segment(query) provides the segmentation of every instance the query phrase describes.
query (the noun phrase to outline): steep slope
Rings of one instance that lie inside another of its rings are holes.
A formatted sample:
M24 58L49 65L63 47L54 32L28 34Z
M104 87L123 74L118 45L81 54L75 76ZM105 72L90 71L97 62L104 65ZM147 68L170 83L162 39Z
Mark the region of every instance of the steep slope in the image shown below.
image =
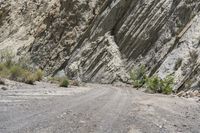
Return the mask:
M18 50L18 54L23 55L29 53L34 63L45 69L49 74L56 70L67 58L67 56L71 54L76 45L77 40L84 32L95 16L99 12L100 8L104 1L104 0L96 1L98 0L41 0L27 1L29 0L20 1L4 0L0 2L0 49L5 49L6 47L10 47L10 49Z
M37 65L46 70L48 74L53 74L65 72L70 78L79 78L85 81L99 82L104 83L112 83L118 81L129 82L129 78L128 73L132 67L144 64L148 69L149 76L156 74L161 77L171 74L174 74L176 82L175 89L200 89L200 69L199 65L200 43L200 2L197 0L120 0L105 1L99 0L94 1L90 0L75 0L67 1L51 0L51 2L46 2L46 5L39 2L45 2L37 0L37 3L42 7L34 11L25 11L25 15L21 15L24 21L34 30L26 29L26 31L36 31L28 37L32 38L26 44L25 49L21 49L19 53L28 52L33 62ZM5 46L7 42L8 38L16 38L14 42L19 44L18 40L25 40L17 38L1 32L0 45ZM37 13L38 19L29 16L30 12ZM28 5L33 8L37 4L29 2ZM14 35L20 34L22 25ZM33 24L36 20L40 20L41 23ZM0 27L2 31L9 31L4 28ZM13 15L12 10L8 12L4 12ZM46 15L38 15L39 11ZM3 27L8 27L4 22ZM10 3L12 8L15 4ZM19 3L22 8L23 3ZM11 33L15 30L11 29ZM18 19L13 22L18 22Z
M78 68L82 70L83 78L90 81L111 82L115 81L117 79L127 82L127 78L125 78L125 71L127 72L134 66L138 66L142 64L146 65L149 71L149 75L157 74L161 77L164 77L170 74L174 74L176 81L175 89L187 88L192 85L192 87L196 89L200 87L199 78L199 64L200 24L200 17L199 13L200 9L200 2L188 0L150 0L146 1L128 0L116 0L111 3L95 20L91 27L84 37L80 42L80 49L71 56L69 65L67 65L66 70L70 72L72 71L71 65L78 65ZM111 46L113 51L109 50ZM97 49L98 53L93 51ZM87 55L81 55L87 52ZM104 44L104 48L100 46Z
M150 75L157 74L161 77L171 74L174 74L177 82L175 88L178 89L186 83L191 85L193 83L187 80L194 76L196 78L192 80L199 82L198 72L199 66L198 56L199 52L200 32L199 26L200 22L199 9L200 11L200 2L196 1L181 0L177 1L169 0L151 0L145 1L121 0L119 1L115 1L102 12L95 21L86 37L80 42L81 44L80 48L76 54L78 56L73 56L71 59L70 65L66 67L67 72L70 68L71 62L78 62L83 69L83 75L91 80L97 81L101 81L102 77L107 77L106 82L112 81L124 75L124 69L128 71L134 66L145 64L148 68ZM100 42L109 47L115 46L115 51L119 51L120 55L116 56L115 52L113 53L108 50L102 50L106 53L108 61L97 61L101 52L94 52L93 57L89 55L90 59L86 58L85 61L80 55L89 49L92 49L89 51L94 51L94 48L85 48L93 44L95 48L101 46L97 41L103 37L105 41ZM108 39L107 34L109 34L113 39L112 43L106 44ZM182 61L177 68L175 67L180 60ZM84 65L84 61L89 62L89 64ZM198 83L193 87L198 87L199 83ZM121 80L127 80L122 77ZM115 58L121 59L116 61ZM111 61L113 64L109 65ZM110 65L112 69L109 69Z

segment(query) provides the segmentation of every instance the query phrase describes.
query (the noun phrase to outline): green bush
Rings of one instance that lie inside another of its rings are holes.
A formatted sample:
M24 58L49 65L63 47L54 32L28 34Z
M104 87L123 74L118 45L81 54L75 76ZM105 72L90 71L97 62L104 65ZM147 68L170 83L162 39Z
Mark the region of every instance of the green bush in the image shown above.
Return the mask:
M167 95L172 93L173 89L174 79L172 76L167 76L166 78L162 79L158 78L160 77L154 76L153 77L147 78L146 82L145 84L147 89L151 92L156 93L160 93L167 94Z
M167 76L166 78L162 79L156 76L148 77L146 75L146 71L147 71L144 65L141 65L140 67L136 69L132 69L131 73L130 74L131 79L134 87L140 88L140 86L141 88L144 84L145 86L146 87L148 92L155 93L160 93L167 94L167 95L172 93L173 89L174 79L172 76Z
M10 74L9 78L12 80L20 81L19 78L20 78L24 75L26 71L18 65L13 65L15 66L11 66L10 69Z
M168 76L163 80L161 80L161 86L162 88L161 89L163 94L171 94L173 91L174 78L172 76Z
M67 79L63 79L60 83L60 87L68 87L69 85L69 80Z
M160 87L160 79L158 77L154 76L153 77L147 78L146 81L145 85L147 89L148 89L152 92L154 93L158 93L160 89L161 85Z
M131 79L133 83L134 88L135 87L139 87L138 88L143 86L145 82L146 78L147 77L145 73L146 73L146 69L144 65L141 65L140 67L136 69L132 69L131 73L130 74Z
M13 60L14 57L12 53L7 50L6 50L0 53L0 77L4 78L8 78L8 79L20 82L23 82L29 84L34 84L35 81L39 81L42 80L43 75L43 71L40 69L35 69L37 70L32 69L23 63L20 62L18 63Z

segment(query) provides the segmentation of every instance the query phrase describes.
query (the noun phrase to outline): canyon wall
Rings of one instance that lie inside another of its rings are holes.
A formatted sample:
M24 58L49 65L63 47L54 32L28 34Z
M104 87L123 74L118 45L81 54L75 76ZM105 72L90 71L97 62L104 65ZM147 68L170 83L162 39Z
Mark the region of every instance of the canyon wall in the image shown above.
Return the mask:
M134 67L138 67L144 64L148 70L148 76L157 75L162 78L168 75L174 75L175 81L174 90L191 89L200 89L200 1L196 0L104 0L40 0L36 0L20 2L10 1L0 1L1 5L0 12L0 49L4 48L9 46L17 50L18 55L30 57L33 63L46 71L47 75L57 75L65 73L69 78L92 82L107 83L121 82L130 83L129 71Z

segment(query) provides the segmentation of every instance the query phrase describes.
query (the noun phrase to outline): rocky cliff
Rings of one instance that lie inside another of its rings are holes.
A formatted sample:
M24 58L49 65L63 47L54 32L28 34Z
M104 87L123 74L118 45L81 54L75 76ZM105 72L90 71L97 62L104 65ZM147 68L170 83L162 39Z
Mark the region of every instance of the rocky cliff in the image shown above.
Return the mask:
M7 47L11 47L18 51L18 55L25 56L29 56L33 63L43 69L49 74L53 75L65 73L69 78L78 78L85 81L105 83L122 82L129 82L129 71L134 67L144 65L147 67L149 76L156 75L164 77L170 74L174 75L176 81L174 90L187 89L200 89L200 60L199 56L200 52L200 1L196 0L47 0L23 0L25 1L0 0L0 49Z

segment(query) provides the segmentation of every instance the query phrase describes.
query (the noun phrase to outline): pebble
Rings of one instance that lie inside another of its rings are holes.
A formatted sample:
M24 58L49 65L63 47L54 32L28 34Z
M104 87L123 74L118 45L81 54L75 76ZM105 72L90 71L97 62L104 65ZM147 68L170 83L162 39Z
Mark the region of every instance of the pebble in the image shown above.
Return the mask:
M1 87L1 89L5 91L9 89L5 87Z

